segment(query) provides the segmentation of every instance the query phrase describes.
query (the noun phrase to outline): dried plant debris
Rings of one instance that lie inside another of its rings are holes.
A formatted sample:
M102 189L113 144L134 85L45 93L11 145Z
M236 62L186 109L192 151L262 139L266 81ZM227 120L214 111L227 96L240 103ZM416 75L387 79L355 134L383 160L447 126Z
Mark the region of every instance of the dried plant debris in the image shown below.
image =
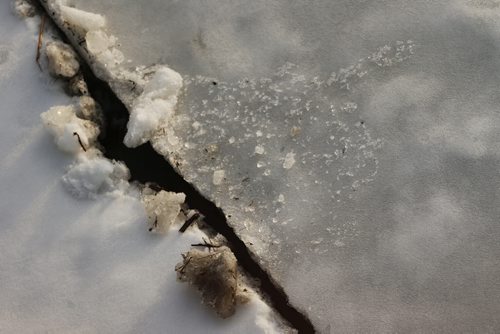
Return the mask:
M49 72L53 75L66 78L70 78L74 76L78 73L80 66L77 55L71 46L60 41L52 41L47 43L46 48L46 52L48 63Z
M143 191L142 200L144 204L148 218L149 232L166 233L173 224L183 221L182 217L181 206L185 200L185 194L181 193L168 192L163 190L156 192L147 186Z
M36 62L40 70L42 70L40 63L41 50L43 43L43 35L45 28L46 15L42 15L41 18L41 20L39 28L39 33L37 42L36 57Z
M187 282L197 288L201 293L203 303L215 309L216 313L223 318L227 318L234 314L237 304L246 302L248 298L246 295L247 289L239 286L238 281L237 261L231 250L226 246L216 244L212 242L203 241L205 242L196 246L203 246L203 250L196 248L192 249L186 253L182 254L183 261L177 264L175 269L177 273L178 280L182 282Z

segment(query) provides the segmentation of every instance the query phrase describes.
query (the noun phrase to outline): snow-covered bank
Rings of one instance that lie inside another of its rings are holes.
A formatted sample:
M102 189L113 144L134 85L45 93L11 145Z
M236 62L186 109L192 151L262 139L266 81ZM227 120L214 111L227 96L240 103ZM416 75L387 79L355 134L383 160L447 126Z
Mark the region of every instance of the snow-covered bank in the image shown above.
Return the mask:
M100 187L112 181L113 166L104 160L98 160L99 170L110 173L97 175L88 165L88 155L82 155L76 169L70 167L75 160L74 156L59 151L49 133L43 129L40 114L56 105L71 105L74 101L64 94L62 84L40 71L35 62L35 53L39 20L35 18L22 21L11 14L8 1L0 3L0 25L5 33L0 35L0 107L2 118L0 125L0 285L0 333L66 332L87 333L237 333L274 332L278 331L268 306L257 298L238 309L232 318L224 320L218 318L212 310L201 304L199 294L187 285L176 281L175 265L181 260L181 253L189 250L192 243L200 243L205 234L193 228L182 234L176 233L177 226L165 236L148 233L147 217L138 192L120 187ZM54 128L55 135L63 134L62 146L74 154L82 154L71 129ZM94 199L77 199L66 190L69 183L79 192L90 189L94 194ZM66 172L65 184L61 179Z

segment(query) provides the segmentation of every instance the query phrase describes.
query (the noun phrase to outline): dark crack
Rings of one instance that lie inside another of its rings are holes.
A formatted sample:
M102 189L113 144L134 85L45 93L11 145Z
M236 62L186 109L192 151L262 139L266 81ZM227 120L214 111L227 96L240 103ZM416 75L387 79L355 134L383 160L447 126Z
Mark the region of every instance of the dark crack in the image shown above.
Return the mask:
M250 277L256 279L259 283L260 291L281 317L300 333L315 333L314 328L310 320L302 313L290 304L288 297L284 291L269 274L265 269L260 266L255 257L229 225L222 210L211 201L203 196L193 185L189 183L160 155L153 149L149 142L135 148L128 148L123 143L129 114L125 106L117 97L107 83L96 77L88 65L82 62L81 69L91 95L101 106L107 121L99 139L100 144L104 147L104 153L107 158L123 161L129 168L132 180L144 183L151 182L155 183L165 190L185 193L187 206L200 212L204 217L205 222L226 238L239 264ZM61 36L65 36L61 30Z

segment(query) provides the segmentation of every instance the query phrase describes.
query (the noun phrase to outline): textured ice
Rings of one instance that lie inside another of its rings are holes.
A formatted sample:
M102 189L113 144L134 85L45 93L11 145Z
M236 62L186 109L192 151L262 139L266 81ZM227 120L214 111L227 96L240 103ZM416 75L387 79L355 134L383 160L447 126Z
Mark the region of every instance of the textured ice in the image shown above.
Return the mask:
M500 330L497 314L500 307L498 202L500 143L498 107L500 76L500 1L490 0L403 1L267 1L202 3L197 1L131 1L72 1L77 7L106 16L109 30L120 41L120 49L133 66L165 63L183 76L184 86L170 125L178 140L172 143L168 132L156 134L151 140L155 148L167 156L183 175L223 209L233 227L288 293L292 303L307 312L320 332L496 332ZM117 81L113 88L120 94L126 86Z

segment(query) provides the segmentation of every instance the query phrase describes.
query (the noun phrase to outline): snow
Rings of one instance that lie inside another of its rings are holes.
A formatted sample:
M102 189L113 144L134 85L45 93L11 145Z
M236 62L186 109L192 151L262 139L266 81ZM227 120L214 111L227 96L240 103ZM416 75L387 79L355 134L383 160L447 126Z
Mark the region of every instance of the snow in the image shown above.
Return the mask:
M151 139L154 148L166 156L192 184L224 210L232 227L289 295L291 303L306 312L320 332L499 332L498 311L500 307L498 206L500 121L498 114L500 11L497 0L412 1L408 0L368 1L224 1L217 6L194 1L133 1L73 1L77 7L105 15L109 25L131 67L166 63L183 76L183 86L176 110L164 132L159 131ZM114 77L109 80L119 95L131 89ZM225 170L223 183L214 184L214 172ZM140 96L130 92L128 107Z
M168 126L173 116L177 102L177 96L182 86L182 77L176 72L164 66L157 69L151 78L146 84L143 92L137 99L130 112L130 118L127 127L127 133L124 139L124 143L129 147L136 147L150 140L157 131Z
M128 170L124 164L120 162L112 161L95 154L93 151L88 154L80 154L75 162L68 167L68 170L62 178L62 181L67 190L74 196L78 198L95 198L97 194L117 191L119 193L126 193L129 187L128 180L130 176Z
M63 332L142 333L172 332L177 333L273 333L281 331L271 310L254 293L249 303L238 308L234 316L225 320L219 319L212 310L201 304L196 291L176 280L175 264L181 260L180 253L190 250L190 244L201 242L206 235L193 227L183 234L176 232L178 225L172 227L171 233L161 237L148 232L146 213L138 191L126 182L127 170L121 163L107 160L92 148L85 153L70 134L76 128L82 137L87 136L89 147L92 141L84 120L77 117L79 100L74 100L64 94L63 82L48 78L46 67L41 73L34 61L39 21L38 17L21 21L10 12L8 1L0 3L0 25L5 32L0 38L0 94L2 121L0 127L0 266L0 332L9 333ZM77 198L67 191L69 186L75 195L92 194L91 198L84 200ZM39 115L46 110L45 121L46 131ZM56 139L57 145L53 143L51 135Z
M72 153L76 153L82 150L85 150L95 142L100 131L97 124L87 120L81 119L76 116L76 107L73 105L68 105L64 106L57 106L51 107L48 111L44 112L40 115L44 125L53 136L55 142L61 150ZM81 141L81 146L79 141Z

